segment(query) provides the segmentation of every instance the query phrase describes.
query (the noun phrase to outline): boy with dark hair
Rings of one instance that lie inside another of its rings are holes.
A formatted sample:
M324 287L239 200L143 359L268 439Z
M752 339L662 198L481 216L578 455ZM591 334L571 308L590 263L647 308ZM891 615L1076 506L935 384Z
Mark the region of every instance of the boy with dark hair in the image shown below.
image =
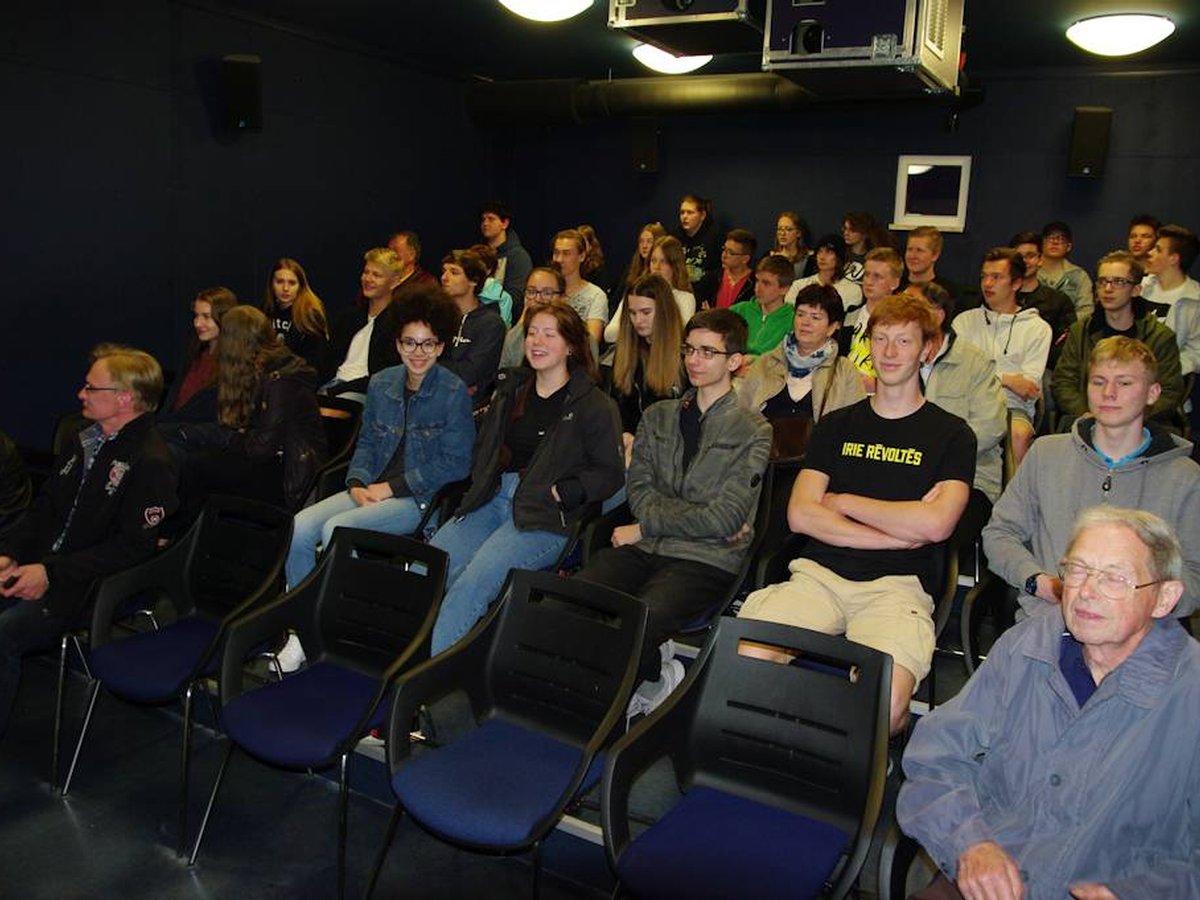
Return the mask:
M1147 214L1140 214L1134 216L1130 221L1127 236L1127 250L1145 265L1148 261L1150 253L1155 243L1162 223L1154 216Z
M1052 329L1052 346L1048 366L1052 369L1056 363L1061 344L1070 328L1077 319L1074 304L1066 294L1051 287L1040 279L1039 273L1043 260L1043 240L1037 232L1027 231L1014 235L1007 244L1022 257L1025 269L1018 299L1022 308L1035 308Z
M699 616L721 612L712 608L725 596L753 536L754 517L771 443L771 427L761 415L740 405L732 389L732 376L743 364L748 332L742 319L730 310L707 310L698 313L687 323L682 351L691 387L682 399L658 401L644 411L633 446L627 477L628 502L634 521L613 530L612 547L600 551L577 576L639 596L650 609L639 676L642 680L629 706L629 716L648 713L657 707L682 680L683 668L670 651L669 637Z
M494 275L513 299L514 308L512 312L514 321L519 319L523 305L525 283L533 266L530 256L523 246L518 235L511 227L512 216L506 205L498 201L490 201L481 206L481 234L485 242L497 252L497 267Z
M732 310L745 321L748 329L747 355L752 358L768 352L776 347L791 329L795 308L785 302L785 297L794 279L794 266L785 256L771 255L760 260L754 271L754 298L734 304Z
M757 242L754 234L744 229L733 229L727 233L726 238L721 250L721 274L713 305L717 308L729 308L738 303L751 299L754 295L754 281L750 264L756 250Z
M1039 279L1068 296L1074 305L1077 317L1081 317L1090 313L1093 305L1093 286L1087 271L1066 259L1073 246L1073 237L1070 227L1063 221L1053 221L1044 226L1041 233L1043 248L1043 261L1038 273Z
M443 289L453 302L460 316L457 331L442 364L458 375L466 385L475 409L483 406L489 398L498 368L506 329L497 307L480 301L478 295L487 278L487 268L479 256L467 250L454 250L443 259L441 283Z
M920 370L938 333L938 321L927 300L899 294L879 301L867 325L878 379L874 396L827 414L815 425L804 467L797 477L787 509L790 528L811 538L790 565L791 581L751 593L739 614L845 636L893 656L890 731L897 734L907 722L909 704L917 683L929 672L934 647L933 602L935 571L934 546L951 536L967 503L976 463L976 437L963 420L926 401L921 389ZM765 647L756 653L774 657Z

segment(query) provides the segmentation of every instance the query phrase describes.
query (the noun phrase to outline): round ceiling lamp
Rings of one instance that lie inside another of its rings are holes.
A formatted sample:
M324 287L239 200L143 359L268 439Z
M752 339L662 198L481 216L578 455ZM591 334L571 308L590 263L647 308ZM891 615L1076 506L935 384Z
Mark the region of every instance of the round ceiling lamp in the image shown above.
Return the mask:
M1145 14L1118 14L1088 18L1075 22L1066 31L1067 38L1081 48L1091 53L1104 56L1125 56L1141 52L1154 46L1172 34L1176 28L1173 21L1165 16Z
M518 16L538 22L554 22L563 21L578 15L593 5L594 0L499 0L500 4Z
M658 73L675 75L689 73L702 67L713 60L713 55L685 56L677 56L652 45L640 43L634 47L632 52L634 56L641 64Z

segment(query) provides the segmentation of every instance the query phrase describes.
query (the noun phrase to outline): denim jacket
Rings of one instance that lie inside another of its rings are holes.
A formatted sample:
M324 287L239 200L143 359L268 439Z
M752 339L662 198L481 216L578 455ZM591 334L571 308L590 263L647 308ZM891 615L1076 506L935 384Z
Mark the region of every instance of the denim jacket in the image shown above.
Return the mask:
M416 502L423 507L444 484L466 477L470 470L474 431L471 400L461 379L441 365L433 365L410 402L411 421L405 422L405 366L399 365L377 372L370 380L360 433L347 475L347 483L370 484L378 480L404 438L405 478Z

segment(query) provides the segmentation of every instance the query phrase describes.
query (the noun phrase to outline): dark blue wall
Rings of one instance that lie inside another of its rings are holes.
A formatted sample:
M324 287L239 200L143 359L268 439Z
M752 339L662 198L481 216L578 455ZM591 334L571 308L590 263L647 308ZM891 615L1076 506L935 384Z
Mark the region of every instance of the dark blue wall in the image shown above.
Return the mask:
M539 257L554 230L588 220L596 226L610 256L626 262L640 224L657 219L674 228L679 195L691 190L714 199L719 224L749 227L764 241L772 240L778 210L798 209L816 232L837 230L846 211L866 208L886 224L892 217L897 156L906 153L970 154L974 160L966 234L949 237L940 272L958 280L974 279L983 249L1006 241L1014 233L1062 217L1074 227L1074 259L1086 265L1123 242L1129 216L1148 209L1166 220L1200 227L1200 119L1194 113L1194 99L1200 95L1200 70L1187 74L1152 76L1090 76L1031 72L984 78L985 103L963 113L957 133L946 131L946 109L936 106L825 108L775 115L659 117L659 174L638 174L631 164L629 125L617 120L579 126L501 130L492 134L499 186L510 197L523 239ZM1115 111L1107 170L1100 179L1067 178L1067 154L1075 106L1111 106Z
M26 446L45 447L58 414L78 407L73 398L86 370L86 349L102 339L142 345L171 366L183 348L190 322L189 300L200 287L226 283L245 301L259 303L270 263L281 254L299 258L326 304L336 310L355 296L362 252L399 227L416 228L425 240L427 265L447 247L476 237L476 205L485 188L482 150L456 82L413 72L394 60L264 24L160 0L5 4L0 14L0 110L5 111L0 157L4 230L0 246L0 299L8 324L0 357L0 427ZM261 56L265 129L260 133L228 134L219 126L219 57L234 52Z

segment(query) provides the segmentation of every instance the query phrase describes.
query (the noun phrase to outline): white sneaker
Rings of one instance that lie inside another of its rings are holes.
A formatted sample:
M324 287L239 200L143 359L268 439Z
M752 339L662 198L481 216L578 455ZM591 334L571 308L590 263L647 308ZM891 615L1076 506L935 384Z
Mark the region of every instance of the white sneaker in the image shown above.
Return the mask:
M680 661L672 658L663 662L659 680L653 682L644 680L631 698L627 711L627 722L638 715L648 715L660 706L682 681L685 675L685 669Z
M290 633L286 642L275 654L278 665L281 671L285 673L294 672L304 665L306 658L301 642L295 633Z
M659 648L663 666L666 666L669 662L675 658L675 646L672 639L669 639L661 644Z

